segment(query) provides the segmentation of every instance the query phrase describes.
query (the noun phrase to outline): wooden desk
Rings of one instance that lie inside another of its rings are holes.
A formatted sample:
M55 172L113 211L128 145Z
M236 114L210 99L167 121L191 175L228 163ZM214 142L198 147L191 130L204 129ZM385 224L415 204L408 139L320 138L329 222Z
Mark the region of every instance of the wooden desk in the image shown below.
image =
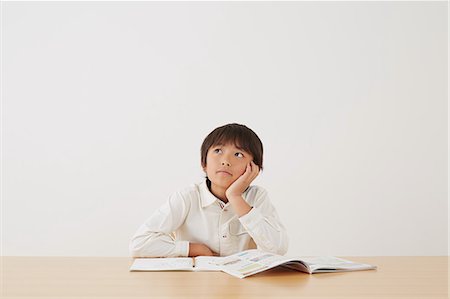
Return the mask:
M343 257L352 260L377 265L378 270L355 272L311 275L284 269L275 269L243 279L239 279L221 272L129 272L128 269L132 262L132 258L88 257L1 257L2 283L1 298L28 298L32 297L55 298L183 298L324 298L448 298L448 257Z

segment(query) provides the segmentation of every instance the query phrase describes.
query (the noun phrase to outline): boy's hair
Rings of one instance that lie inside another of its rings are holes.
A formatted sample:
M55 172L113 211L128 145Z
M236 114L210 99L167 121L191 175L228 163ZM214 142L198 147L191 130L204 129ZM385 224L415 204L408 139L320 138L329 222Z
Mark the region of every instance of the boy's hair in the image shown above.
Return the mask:
M263 167L263 146L261 141L254 131L244 125L235 123L231 123L214 129L204 140L201 147L201 163L202 167L206 167L206 161L208 150L213 146L220 144L224 144L233 143L236 147L240 148L249 153L253 156L253 161L262 171Z

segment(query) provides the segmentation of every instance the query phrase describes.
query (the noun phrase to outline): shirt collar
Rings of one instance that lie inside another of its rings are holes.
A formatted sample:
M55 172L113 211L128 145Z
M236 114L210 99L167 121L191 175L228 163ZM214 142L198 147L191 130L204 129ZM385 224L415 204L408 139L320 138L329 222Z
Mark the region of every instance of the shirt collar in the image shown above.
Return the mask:
M202 208L206 207L216 202L216 201L220 201L220 199L216 198L210 191L207 185L206 180L205 180L199 184L201 197L201 202Z

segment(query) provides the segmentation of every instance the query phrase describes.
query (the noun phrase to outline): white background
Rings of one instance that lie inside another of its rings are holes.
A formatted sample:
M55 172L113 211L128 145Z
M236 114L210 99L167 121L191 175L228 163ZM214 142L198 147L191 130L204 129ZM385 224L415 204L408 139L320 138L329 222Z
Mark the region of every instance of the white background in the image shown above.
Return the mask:
M200 146L205 136L216 127L231 122L245 123L259 135L265 146L265 171L253 182L267 189L290 236L289 255L447 255L448 237L447 172L448 4L444 2L295 2L276 3L166 2L77 2L2 2L2 255L109 256L127 256L129 240L139 225L175 191L202 180L203 175L200 165Z

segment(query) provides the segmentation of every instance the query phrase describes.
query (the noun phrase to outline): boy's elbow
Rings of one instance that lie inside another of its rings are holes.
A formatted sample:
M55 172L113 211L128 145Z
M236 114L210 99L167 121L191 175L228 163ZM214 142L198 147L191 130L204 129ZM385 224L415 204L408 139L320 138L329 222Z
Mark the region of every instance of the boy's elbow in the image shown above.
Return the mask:
M287 231L284 231L281 243L280 250L280 255L284 255L288 252L289 240L288 236L286 232Z
M129 252L131 256L131 257L136 258L141 257L141 248L137 246L136 245L134 241L132 240L129 245Z
M129 247L129 251L130 255L134 258L145 257L162 257L170 255L167 251L171 249L171 242L170 237L166 236L162 233L148 233L148 234L136 236L130 242ZM168 240L165 239L169 238Z
M287 252L287 248L285 247L277 247L273 246L273 247L266 248L262 247L258 247L258 249L260 249L264 251L278 255L285 255Z
M286 241L285 243L284 243L277 247L273 248L272 252L278 255L284 255L286 254L288 250L288 245Z
M141 254L141 252L140 251L133 248L131 250L131 247L129 251L132 258L137 258L142 257Z
M275 248L274 249L275 253L279 255L285 255L288 251L288 249L289 241L286 233L284 232L281 236L280 240L279 241L279 245Z
M278 240L273 240L273 242L268 242L261 244L258 245L258 249L279 255L284 255L287 253L288 249L288 239L286 233L282 234Z
M135 237L130 241L129 246L129 252L130 254L133 258L146 257L146 251L149 251L146 249L148 246L148 242L147 238L137 237Z
M278 250L278 253L276 254L281 255L285 255L287 253L288 249L288 247L286 246L282 246L284 247L280 247Z

